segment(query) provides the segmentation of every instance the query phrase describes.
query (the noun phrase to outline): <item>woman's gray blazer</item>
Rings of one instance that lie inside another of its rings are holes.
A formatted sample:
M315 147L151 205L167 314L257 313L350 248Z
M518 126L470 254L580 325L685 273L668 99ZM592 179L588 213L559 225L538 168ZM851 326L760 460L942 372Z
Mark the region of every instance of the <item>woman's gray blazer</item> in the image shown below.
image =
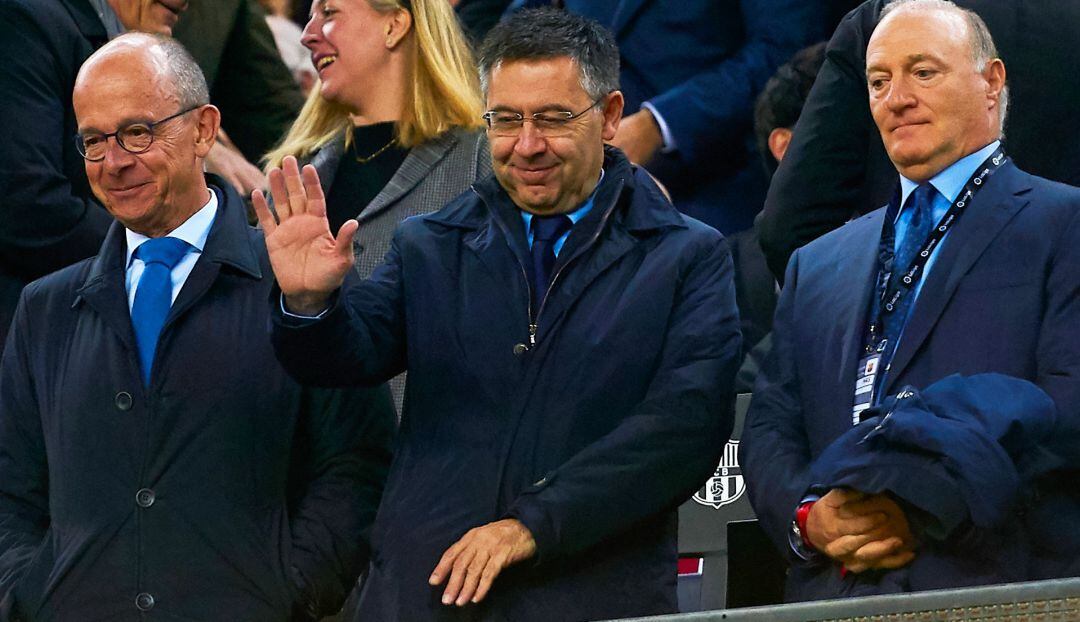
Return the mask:
M375 268L382 263L397 225L406 218L436 211L470 187L473 182L491 174L491 163L485 133L481 130L475 131L455 129L413 148L388 183L368 205L357 205L356 212L360 227L354 242L357 271L362 278L368 278ZM328 193L345 149L345 133L314 153L309 162L317 168L323 189Z

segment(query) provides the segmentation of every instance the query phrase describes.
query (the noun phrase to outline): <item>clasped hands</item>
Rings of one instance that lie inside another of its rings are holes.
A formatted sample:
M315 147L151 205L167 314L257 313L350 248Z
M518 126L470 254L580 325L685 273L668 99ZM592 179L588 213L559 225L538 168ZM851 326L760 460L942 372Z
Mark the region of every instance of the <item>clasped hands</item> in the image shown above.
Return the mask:
M832 489L813 505L807 518L806 530L807 536L814 548L841 564L849 572L858 573L874 569L881 570L899 568L911 562L915 557L914 542L907 519L902 509L888 496L881 494L867 494L845 489Z

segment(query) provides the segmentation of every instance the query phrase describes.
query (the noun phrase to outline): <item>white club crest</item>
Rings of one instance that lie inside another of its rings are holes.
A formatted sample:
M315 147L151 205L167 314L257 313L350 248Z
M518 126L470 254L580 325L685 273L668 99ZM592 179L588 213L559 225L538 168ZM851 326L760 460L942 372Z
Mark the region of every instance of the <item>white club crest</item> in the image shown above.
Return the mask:
M735 502L745 493L746 486L738 461L738 452L739 440L727 441L722 458L713 475L698 492L693 495L692 499L699 504L712 507L716 509Z

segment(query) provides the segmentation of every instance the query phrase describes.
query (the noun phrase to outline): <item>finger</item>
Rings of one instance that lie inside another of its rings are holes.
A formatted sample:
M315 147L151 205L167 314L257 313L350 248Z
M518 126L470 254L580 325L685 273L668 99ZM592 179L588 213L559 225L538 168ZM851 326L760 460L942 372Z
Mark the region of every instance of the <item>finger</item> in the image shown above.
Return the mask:
M352 244L359 227L358 223L355 219L351 219L342 224L335 241L335 250L344 258L351 262L353 258Z
M283 171L279 168L273 168L268 175L270 190L274 203L274 208L280 222L290 218L292 214L288 201L288 193L286 187Z
M868 515L859 515L849 516L839 515L836 526L838 531L843 534L861 534L868 533L883 525L888 521L888 517L883 513L875 513Z
M831 489L826 496L831 498L837 504L842 504L854 502L865 497L865 494L853 489L841 488Z
M429 578L429 584L434 586L442 583L448 575L458 554L462 548L460 540L445 551L433 572Z
M492 558L485 567L480 577L476 592L472 599L472 603L479 603L486 597L494 581L501 572L506 566L506 555L500 553Z
M457 557L453 565L446 589L444 591L441 601L444 605L450 605L456 601L467 575L469 565L472 561L476 554L475 549L471 547L466 547Z
M899 568L911 563L914 559L916 555L915 551L905 550L882 559L869 566L876 569L889 570Z
M261 190L256 189L251 194L252 203L260 225L264 232L264 236L272 235L277 226L276 222L265 197Z
M852 562L849 564L845 563L843 567L847 572L858 574L864 572L870 568L865 564L860 562Z
M491 559L490 555L486 550L477 554L467 568L467 573L461 590L455 602L458 607L468 604L476 592L480 579Z
M854 553L867 544L877 539L874 535L868 534L861 534L857 535L848 535L842 536L828 543L823 551L832 558L840 560L849 560Z
M869 565L873 565L883 559L899 552L904 543L902 539L898 538L889 538L882 540L874 540L858 548L852 555L855 560Z
M300 176L300 172L296 158L292 156L286 156L283 160L282 166L290 209L293 215L306 213L306 196Z
M304 166L301 172L302 181L307 200L307 212L316 216L325 216L326 212L325 199L317 171L314 166L309 164Z

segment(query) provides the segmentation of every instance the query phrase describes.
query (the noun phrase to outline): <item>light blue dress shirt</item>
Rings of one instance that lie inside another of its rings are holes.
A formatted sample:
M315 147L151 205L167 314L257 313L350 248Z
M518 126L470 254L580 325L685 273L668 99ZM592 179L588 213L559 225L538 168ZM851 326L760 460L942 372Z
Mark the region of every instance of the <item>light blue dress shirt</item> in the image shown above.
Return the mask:
M576 210L567 214L573 225L578 222L591 210L597 190L604 177L604 172L601 168L601 175L596 187L583 204ZM527 236L527 240L530 250L532 247L534 237L531 227L532 214L521 210L520 212L523 220ZM563 246L569 235L569 230L558 238L553 247L553 252L557 258Z
M211 190L208 202L182 224L167 235L186 242L194 248L184 256L171 271L172 288L171 303L175 301L183 285L186 281L204 248L218 208L218 200L215 192ZM141 259L133 258L134 250L150 238L129 229L126 231L127 249L127 267L125 280L128 296L129 312L133 305L138 284L145 266Z

